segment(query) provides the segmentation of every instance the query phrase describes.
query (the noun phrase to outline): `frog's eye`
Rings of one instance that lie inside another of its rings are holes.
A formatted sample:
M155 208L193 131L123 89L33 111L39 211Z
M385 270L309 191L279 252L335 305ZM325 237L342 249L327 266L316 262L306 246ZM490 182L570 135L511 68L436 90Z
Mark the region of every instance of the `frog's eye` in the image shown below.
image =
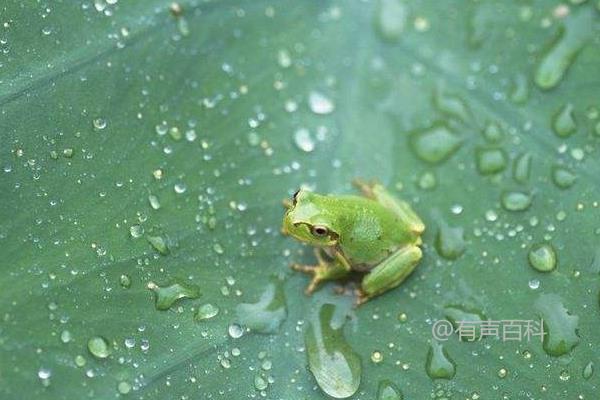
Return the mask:
M311 228L311 232L313 235L313 236L321 238L327 236L329 232L329 230L325 227L320 225L316 225Z

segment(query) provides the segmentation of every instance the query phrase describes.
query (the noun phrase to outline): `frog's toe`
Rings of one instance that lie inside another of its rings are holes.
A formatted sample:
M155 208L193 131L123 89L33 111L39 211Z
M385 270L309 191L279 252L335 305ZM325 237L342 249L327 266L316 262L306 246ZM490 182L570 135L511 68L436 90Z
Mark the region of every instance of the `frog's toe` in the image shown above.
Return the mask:
M354 305L355 309L356 308L370 300L371 297L365 292L361 289L356 289L356 299Z
M298 264L295 263L290 265L290 268L296 271L297 271L309 274L314 274L315 272L315 267L313 266Z

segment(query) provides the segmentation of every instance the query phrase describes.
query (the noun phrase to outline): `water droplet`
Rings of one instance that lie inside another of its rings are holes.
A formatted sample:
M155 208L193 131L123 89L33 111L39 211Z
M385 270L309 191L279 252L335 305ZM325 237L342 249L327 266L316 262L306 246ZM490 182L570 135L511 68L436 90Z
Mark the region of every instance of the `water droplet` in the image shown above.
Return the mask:
M526 183L529 178L531 168L532 156L530 153L523 153L516 158L514 163L513 172L513 177L517 183Z
M528 283L529 288L534 290L538 289L540 285L540 281L537 279L530 279Z
M388 380L384 380L379 383L378 390L377 400L402 400L403 398L402 392L400 390L395 384Z
M294 134L294 142L299 149L305 152L312 152L315 148L315 142L312 136L308 130L309 129L301 128L296 130Z
M196 285L176 281L162 287L153 282L147 283L147 288L153 291L155 295L155 308L158 310L167 310L179 300L184 298L195 299L200 296L200 288Z
M163 237L159 236L153 236L147 235L146 237L147 241L151 244L154 249L158 251L161 255L165 255L169 254L169 249L166 241Z
M575 133L577 129L577 123L574 114L573 104L565 104L554 116L552 122L552 127L557 136L563 137L567 137Z
M229 336L235 339L236 338L240 338L244 333L244 329L239 325L235 323L231 324L230 324L228 328L228 332Z
M89 339L87 345L89 352L95 357L101 359L107 358L110 355L111 351L108 341L104 338L100 336L96 336Z
M178 194L182 194L186 192L187 191L187 187L184 182L179 182L174 185L174 191Z
M119 283L123 288L127 288L131 287L131 278L126 274L122 274L120 277Z
M107 124L107 123L106 119L100 117L98 118L93 119L92 124L93 122L93 127L97 130L102 130L106 128Z
M262 376L258 375L256 375L254 381L254 385L256 389L257 390L262 391L267 389L268 387L268 383Z
M591 33L593 25L593 14L584 9L565 20L566 26L562 29L557 37L548 51L543 57L535 72L534 77L535 83L542 89L548 90L556 86L563 78L567 70L572 64L580 50L582 49Z
M383 361L383 354L379 351L373 351L371 355L371 361L375 363L379 363Z
M394 41L398 40L405 28L407 20L407 13L406 6L399 0L378 0L377 2L375 14L375 27L380 36L385 40L390 41Z
M310 110L316 114L323 115L333 113L335 106L332 100L320 92L312 91L309 95L309 99L308 99Z
M79 367L81 367L85 366L86 362L86 359L81 355L77 355L74 360L76 365Z
M447 352L439 342L433 341L429 348L426 363L426 371L429 377L433 379L451 379L455 376L456 369L454 361L449 356Z
M592 376L594 372L594 363L591 361L587 363L583 369L582 374L583 378L587 380L589 380Z
M557 260L556 254L553 248L550 244L542 243L544 244L538 244L533 246L529 252L528 255L529 264L538 271L543 272L548 272L553 270L556 268Z
M570 379L570 375L568 371L566 370L562 370L559 375L559 379L562 381L568 381Z
M557 166L553 168L552 175L552 180L556 186L562 189L566 189L571 187L576 181L577 177L573 172L566 168L561 166Z
M465 123L470 120L470 111L465 101L459 97L451 94L445 93L439 88L434 95L434 105L441 113L454 118Z
M66 344L67 343L69 343L72 339L72 334L67 330L63 330L60 337L62 342Z
M361 363L360 358L349 345L343 335L342 326L331 326L336 306L332 304L323 304L318 312L318 319L314 317L307 329L304 336L310 370L315 378L320 388L328 395L335 398L346 398L352 396L359 388L361 377Z
M564 306L559 296L554 294L544 294L539 297L535 303L535 307L540 313L544 321L544 334L543 347L546 353L552 356L560 356L569 353L579 342L579 338L577 333L579 317L570 314Z
M414 132L410 138L410 145L417 156L422 160L433 164L442 162L451 156L462 145L462 139L459 137L446 126L442 124L438 124L428 128Z
M478 171L483 175L495 174L502 171L506 168L507 162L507 157L503 149L496 148L480 148L476 150L476 162Z
M512 89L510 94L510 98L513 103L518 104L524 104L528 100L529 94L529 84L526 75L518 73L514 78L512 84Z
M464 237L464 229L461 227L451 227L444 223L440 223L435 242L435 247L439 255L449 260L454 260L460 257L464 252L466 248L466 245Z
M487 320L487 317L478 309L466 307L462 305L449 305L444 308L445 318L452 323L455 331L457 332L463 322L470 323L469 327L473 326L473 335L465 331L463 334L459 335L461 340L468 341L475 341L481 339L481 330L480 328L483 321Z
M119 393L124 395L128 394L131 390L132 389L132 385L128 382L126 381L122 381L118 383L117 388L117 389Z
M431 190L435 188L437 184L437 179L434 173L432 172L424 172L420 177L418 181L418 185L420 189L427 190Z
M475 7L469 14L467 29L468 29L468 43L470 47L477 48L481 46L481 45L489 34L491 21L486 16L490 14L485 13L485 9L482 7Z
M286 318L287 314L284 291L279 282L268 284L265 291L262 294L258 302L254 303L245 303L239 304L236 308L237 322L253 331L261 333L275 333Z
M50 369L46 368L40 368L38 371L38 377L43 380L48 379L50 378L52 374Z
M130 228L130 236L133 238L137 238L141 237L144 233L144 228L140 225L132 225Z
M531 204L532 200L531 194L523 192L515 191L509 191L503 193L501 197L501 203L504 208L509 211L523 211L528 209Z
M219 308L216 306L210 303L206 303L206 304L201 305L198 309L195 315L195 320L197 321L201 321L210 319L216 316L219 312Z
M483 130L483 134L486 140L496 143L501 141L504 136L504 133L500 126L495 122L488 122Z
M498 372L498 377L502 379L506 377L508 373L507 369L505 368L500 368Z

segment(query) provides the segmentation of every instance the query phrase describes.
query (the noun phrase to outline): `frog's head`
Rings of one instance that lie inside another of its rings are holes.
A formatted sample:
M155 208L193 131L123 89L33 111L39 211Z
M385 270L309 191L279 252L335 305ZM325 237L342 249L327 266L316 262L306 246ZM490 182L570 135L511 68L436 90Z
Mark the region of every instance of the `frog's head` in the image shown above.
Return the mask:
M288 234L300 241L317 246L332 246L338 243L339 235L336 231L335 226L335 213L333 213L327 197L316 194L304 189L300 189L293 195L291 204L284 215L282 230L283 234Z

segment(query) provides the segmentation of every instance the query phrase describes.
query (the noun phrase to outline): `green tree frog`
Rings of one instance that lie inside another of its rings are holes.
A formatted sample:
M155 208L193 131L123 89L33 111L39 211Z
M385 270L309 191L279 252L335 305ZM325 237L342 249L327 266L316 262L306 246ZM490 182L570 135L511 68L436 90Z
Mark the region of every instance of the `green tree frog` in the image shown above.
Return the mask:
M291 201L283 201L287 209L283 218L282 233L289 235L300 241L314 246L317 264L312 266L293 264L292 269L312 275L312 279L306 290L307 294L311 294L322 281L342 279L356 270L364 274L358 293L357 304L361 304L374 297L400 285L415 268L423 255L419 247L422 243L421 236L426 226L408 204L392 195L380 184L356 180L355 184L364 196L350 195L322 195L303 189L295 193Z

